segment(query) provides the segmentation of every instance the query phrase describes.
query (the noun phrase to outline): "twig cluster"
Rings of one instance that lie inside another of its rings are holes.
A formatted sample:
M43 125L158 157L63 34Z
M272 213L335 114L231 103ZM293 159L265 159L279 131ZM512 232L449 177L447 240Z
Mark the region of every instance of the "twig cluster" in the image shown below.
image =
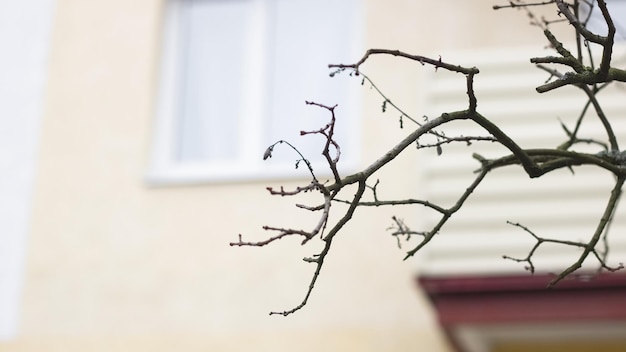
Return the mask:
M587 102L573 127L561 124L566 136L565 142L553 148L525 149L477 109L477 96L474 90L474 80L480 71L475 67L465 67L446 62L440 57L435 59L396 50L370 49L354 64L329 64L333 76L348 70L352 75L362 77L362 84L368 83L383 99L382 110L394 109L400 116L400 127L404 129L405 121L415 124L414 130L371 164L356 173L344 176L339 173L340 147L334 137L336 120L335 107L312 102L306 103L323 109L331 115L330 122L318 130L301 132L301 135L318 134L325 138L322 154L333 177L332 181L320 183L307 159L296 150L309 169L311 177L310 184L291 190L267 188L271 195L294 196L307 192L318 192L322 198L320 204L310 206L298 204L299 208L320 213L318 223L310 230L266 226L262 228L276 234L262 241L244 241L241 236L230 246L263 246L288 236L301 236L303 245L319 236L323 244L322 251L303 260L316 266L303 301L292 309L270 313L286 316L302 308L308 301L336 235L351 220L358 207L403 206L417 205L425 207L439 214L439 220L429 229L414 231L397 217L392 217L393 225L388 229L401 246L401 239L419 238L418 243L406 251L405 259L413 256L436 236L452 216L463 207L466 201L492 170L519 164L530 178L540 177L555 170L585 165L598 167L614 175L615 182L602 216L589 240L580 242L553 239L539 236L520 223L508 222L514 226L522 229L537 241L525 258L503 257L525 263L532 273L535 269L532 259L538 247L545 243L553 243L581 248L581 253L575 262L556 276L550 285L555 284L581 267L591 253L605 270L617 270L623 266L611 267L606 263L607 247L603 252L596 247L606 241L608 226L615 212L626 176L626 153L621 152L609 118L604 112L595 96L612 81L626 81L626 71L611 66L615 28L604 0L598 0L597 4L609 28L608 34L604 36L593 33L586 28L588 17L582 18L579 0L570 3L560 0L542 1L530 3L518 0L494 8L522 8L535 19L530 8L537 6L555 6L557 15L567 21L576 32L577 42L576 53L572 54L550 31L549 25L558 21L543 19L534 23L542 28L550 45L557 53L553 56L532 58L530 61L549 74L548 80L536 88L537 92L543 93L569 85L580 88L585 94ZM377 190L380 181L371 182L378 171L414 144L417 149L434 148L441 154L443 144L462 143L470 145L474 142L497 143L505 147L509 153L498 158L489 159L477 154L472 155L479 162L473 178L451 207L445 207L426 200L410 198L385 200L378 197ZM420 119L412 117L389 99L362 71L362 66L372 58L381 55L388 55L464 76L468 104L466 109L444 113L437 117ZM604 127L607 140L597 140L579 137L581 122L591 108ZM449 123L458 120L469 121L483 128L486 134L481 136L446 136L442 128ZM602 58L597 68L591 59L590 42L602 46ZM574 151L572 147L580 143L600 146L600 152L593 154ZM329 215L335 203L345 204L346 208L338 208L338 220L330 222ZM269 158L276 145L288 142L279 141L265 150L264 159ZM436 142L419 143L423 136L435 137ZM565 67L567 71L563 72L549 65ZM346 198L339 197L345 193L352 194Z

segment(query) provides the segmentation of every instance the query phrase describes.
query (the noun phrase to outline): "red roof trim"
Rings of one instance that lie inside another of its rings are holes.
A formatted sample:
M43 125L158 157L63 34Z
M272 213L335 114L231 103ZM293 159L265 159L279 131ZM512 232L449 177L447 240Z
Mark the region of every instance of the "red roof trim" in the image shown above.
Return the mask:
M447 329L457 324L487 324L507 322L514 323L536 323L540 322L609 320L626 319L626 274L605 273L592 277L588 275L564 280L551 289L546 288L553 275L541 275L450 277L418 277L418 284L425 290L436 309L441 323Z
M429 294L496 291L545 291L548 287L548 285L555 276L548 274L536 274L534 275L483 276L471 276L421 277L417 279L419 283ZM602 273L595 275L591 274L587 275L576 275L562 280L549 290L595 289L599 288L620 287L626 288L626 274L620 273Z

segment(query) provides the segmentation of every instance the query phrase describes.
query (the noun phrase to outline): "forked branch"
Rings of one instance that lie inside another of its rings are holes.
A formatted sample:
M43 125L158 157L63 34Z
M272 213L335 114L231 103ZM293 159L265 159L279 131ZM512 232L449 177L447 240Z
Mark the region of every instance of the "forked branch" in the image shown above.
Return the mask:
M604 87L614 81L626 81L626 71L610 66L615 29L604 0L598 0L598 6L609 28L607 36L596 35L586 28L587 19L580 19L580 10L561 0L540 1L529 3L519 0L495 8L524 8L530 13L530 7L555 5L559 15L564 16L580 38L574 56L547 28L556 21L544 21L540 24L549 43L558 55L530 59L541 69L550 74L550 79L536 89L542 93L570 85L581 88L587 101L572 129L561 123L566 140L554 147L532 149L524 148L489 118L478 111L478 98L474 88L474 80L481 72L475 67L465 67L447 62L442 59L410 54L398 50L370 49L354 64L331 64L332 76L348 70L353 76L362 76L361 84L369 83L380 96L383 111L394 108L400 116L400 127L404 128L404 118L414 123L413 130L378 158L357 172L349 175L341 175L338 166L341 154L340 144L334 134L336 124L335 107L307 101L306 104L324 109L330 114L330 121L319 129L301 132L302 136L317 134L323 136L326 141L320 149L333 180L326 183L319 182L308 159L284 140L268 146L263 159L271 157L273 149L282 143L292 147L299 156L298 162L306 163L312 179L306 184L291 190L267 188L270 194L286 197L296 197L303 193L314 192L319 193L321 202L311 205L295 204L300 210L320 213L318 221L308 230L264 225L263 229L272 233L268 238L257 241L244 241L241 235L230 246L263 246L284 238L294 236L302 238L302 245L318 239L323 242L323 250L303 261L316 265L303 299L291 309L269 313L286 316L299 310L308 302L335 238L356 213L359 207L410 206L424 207L438 214L440 219L430 228L413 230L402 220L394 216L391 230L400 247L400 237L410 240L418 237L418 242L405 253L405 259L414 255L444 229L449 220L456 214L492 171L520 164L530 178L540 177L556 170L584 165L601 169L614 175L616 180L603 213L587 242L553 239L535 233L520 223L509 223L522 229L537 241L524 258L503 257L512 260L526 263L529 271L534 272L533 256L542 244L550 243L581 248L582 252L576 261L566 268L552 281L551 286L579 269L591 253L596 257L604 270L617 270L623 266L612 267L607 264L605 255L601 255L597 247L614 215L626 176L626 152L621 152L609 117L602 108L596 96ZM380 200L376 189L379 185L378 172L401 154L411 150L434 148L441 154L441 145L453 143L471 144L480 142L497 143L506 148L507 153L491 160L474 152L473 157L478 163L473 178L451 206L446 207L426 199L409 197ZM419 121L390 100L362 71L362 67L375 57L382 55L388 55L412 61L420 65L464 75L467 98L467 109L443 113L435 118ZM591 106L606 130L606 140L579 139L583 118ZM473 136L446 136L445 130L448 124L462 119L482 128L487 135ZM599 44L603 47L601 64L598 70L584 65L580 40ZM570 149L579 142L599 147L598 153L583 153ZM556 64L570 71L562 72L545 64ZM331 211L338 212L338 220L331 222ZM424 137L430 137L431 141L424 141ZM407 148L413 144L418 148Z

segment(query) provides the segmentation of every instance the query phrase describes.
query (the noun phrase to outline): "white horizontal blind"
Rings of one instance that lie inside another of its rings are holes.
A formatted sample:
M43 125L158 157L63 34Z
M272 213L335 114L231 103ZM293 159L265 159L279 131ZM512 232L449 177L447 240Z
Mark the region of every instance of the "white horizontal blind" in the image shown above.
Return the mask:
M607 173L591 167L576 167L574 176L568 169L555 171L538 179L529 179L518 165L500 169L490 173L462 208L423 251L420 272L432 274L454 274L508 272L523 272L523 264L502 259L502 255L525 257L535 243L532 237L520 228L507 225L506 221L519 222L540 236L572 240L585 240L592 235L607 202L612 186L613 177ZM524 148L555 147L567 139L559 122L560 118L571 130L586 100L584 93L577 88L567 87L542 94L536 93L534 88L544 83L549 76L529 63L529 57L545 55L545 52L534 50L501 50L497 51L446 55L445 61L479 68L481 72L475 78L475 89L478 101L478 111L497 124ZM438 157L434 151L419 164L425 165L422 185L426 197L438 204L450 206L473 180L480 164L470 156L474 151L489 159L510 154L506 149L494 143L473 143L470 147L460 144L443 146L443 154ZM437 116L442 112L466 109L465 77L440 72L430 74L427 85L430 116ZM544 243L532 260L539 271L557 272L572 264L580 253L579 249ZM624 113L624 84L618 85L599 94L600 101L611 121L619 142L626 143L626 117ZM611 228L609 264L626 263L626 205L621 204ZM592 109L583 122L580 137L606 140L606 134ZM447 136L462 135L486 135L481 128L467 123L458 123L445 130ZM436 214L422 209L420 216L423 224L432 224L439 219ZM588 146L576 146L575 150L597 152L597 148ZM624 50L618 50L614 58L624 57ZM597 262L590 258L587 262L592 268Z

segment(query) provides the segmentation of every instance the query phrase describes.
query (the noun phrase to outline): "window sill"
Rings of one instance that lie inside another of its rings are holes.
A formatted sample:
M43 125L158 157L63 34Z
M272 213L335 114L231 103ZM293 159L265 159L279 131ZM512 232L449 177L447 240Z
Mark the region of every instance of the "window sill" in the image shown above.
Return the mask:
M288 163L278 163L271 165L260 163L253 165L227 163L223 164L190 164L166 166L155 166L149 169L145 176L145 181L148 186L155 187L202 185L232 183L243 183L270 180L284 180L293 181L310 179L310 175L305 165L301 163L296 170L292 161ZM357 159L353 160L341 161L340 174L345 176L356 171L358 164ZM314 169L317 178L321 180L332 179L332 173L326 168L319 167Z

